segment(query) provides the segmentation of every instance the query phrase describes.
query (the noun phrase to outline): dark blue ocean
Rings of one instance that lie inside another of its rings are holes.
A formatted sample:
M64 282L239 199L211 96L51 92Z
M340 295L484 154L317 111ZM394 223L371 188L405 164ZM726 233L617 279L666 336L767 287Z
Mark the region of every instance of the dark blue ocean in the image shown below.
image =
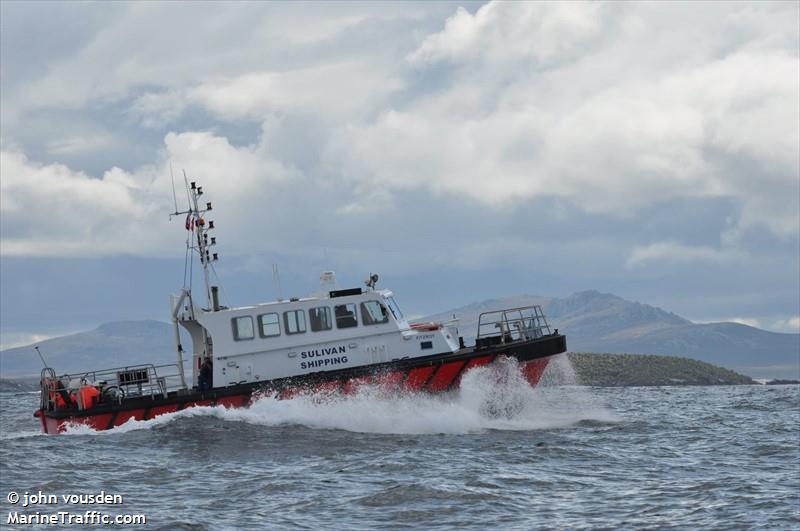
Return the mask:
M1 529L108 529L95 524L29 526L8 521L23 515L79 514L145 515L147 524L110 527L153 530L318 529L800 529L800 386L593 388L576 385L565 357L550 367L542 385L534 390L513 374L499 378L487 368L467 374L460 390L446 396L387 396L370 389L350 398L310 396L281 401L266 396L247 409L197 408L99 433L77 427L60 436L42 436L32 413L39 397L35 393L0 394L0 451ZM60 496L102 493L122 496L122 504L65 503ZM9 494L40 493L59 496L59 503L11 504Z

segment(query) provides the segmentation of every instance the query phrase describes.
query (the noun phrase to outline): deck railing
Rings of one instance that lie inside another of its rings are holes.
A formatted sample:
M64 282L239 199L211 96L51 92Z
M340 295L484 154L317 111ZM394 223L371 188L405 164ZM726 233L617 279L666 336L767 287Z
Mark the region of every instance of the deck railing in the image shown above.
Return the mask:
M59 408L59 403L71 402L67 399L85 385L95 386L101 393L103 401L114 401L121 402L125 397L165 396L170 392L184 389L178 364L155 365L151 364L142 364L81 373L65 374L57 377L51 368L42 369L41 390L42 388L41 404L43 409L52 410ZM63 400L58 401L59 394Z
M478 324L478 329L476 339L476 347L480 348L487 346L534 339L553 334L540 305L528 306L480 313Z

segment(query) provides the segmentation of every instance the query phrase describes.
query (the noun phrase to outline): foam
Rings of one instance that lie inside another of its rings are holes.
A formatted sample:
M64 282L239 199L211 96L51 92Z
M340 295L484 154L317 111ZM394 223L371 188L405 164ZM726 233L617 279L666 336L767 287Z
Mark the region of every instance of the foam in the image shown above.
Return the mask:
M387 392L376 386L364 386L354 395L328 394L302 394L290 399L279 400L273 395L259 397L249 408L195 407L145 421L130 420L121 426L105 432L96 432L85 426L68 426L66 433L78 435L102 433L112 434L159 427L190 417L212 417L228 422L238 422L266 426L299 425L317 429L336 429L365 433L394 434L463 434L494 430L538 430L568 427L585 420L616 422L618 418L587 389L575 386L574 372L565 354L552 361L537 388L532 388L524 378L516 361L508 360L473 369L463 376L460 389L443 395Z

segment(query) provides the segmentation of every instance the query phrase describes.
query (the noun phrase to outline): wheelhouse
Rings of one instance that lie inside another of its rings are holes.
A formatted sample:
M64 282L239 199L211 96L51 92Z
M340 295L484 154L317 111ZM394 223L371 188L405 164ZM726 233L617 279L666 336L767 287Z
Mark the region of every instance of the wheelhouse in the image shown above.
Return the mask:
M425 330L410 326L389 289L356 289L334 290L320 296L265 303L251 306L206 310L193 306L189 299L176 313L176 321L190 333L193 345L193 375L196 385L204 358L212 359L214 387L301 375L321 370L341 369L459 350L458 330L455 321L434 330Z

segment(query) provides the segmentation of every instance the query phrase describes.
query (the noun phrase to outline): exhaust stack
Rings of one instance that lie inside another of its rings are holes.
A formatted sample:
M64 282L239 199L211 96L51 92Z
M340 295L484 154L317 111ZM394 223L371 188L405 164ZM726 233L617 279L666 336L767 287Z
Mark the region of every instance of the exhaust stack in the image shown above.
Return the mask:
M219 300L219 296L218 293L219 289L218 286L211 286L212 301L213 307L213 311L216 312L220 310Z

